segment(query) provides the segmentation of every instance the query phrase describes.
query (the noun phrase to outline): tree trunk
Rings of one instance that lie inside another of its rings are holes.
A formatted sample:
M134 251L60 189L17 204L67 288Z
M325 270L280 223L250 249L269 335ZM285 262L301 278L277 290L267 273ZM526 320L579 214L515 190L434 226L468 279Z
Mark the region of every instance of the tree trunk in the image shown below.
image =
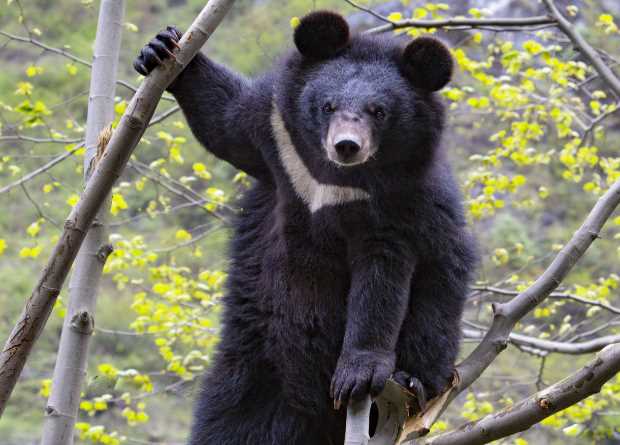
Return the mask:
M103 223L108 208L105 204L88 231L77 257L74 271L69 284L69 302L63 326L50 395L46 409L46 417L43 430L41 445L72 445L74 441L74 427L78 412L81 390L86 373L88 348L94 325L94 314L100 278L105 261L111 249L106 245L107 232ZM85 183L90 178L91 166L98 159L99 135L113 120L115 88L125 6L124 0L101 0L91 75L86 134L86 154L84 160Z

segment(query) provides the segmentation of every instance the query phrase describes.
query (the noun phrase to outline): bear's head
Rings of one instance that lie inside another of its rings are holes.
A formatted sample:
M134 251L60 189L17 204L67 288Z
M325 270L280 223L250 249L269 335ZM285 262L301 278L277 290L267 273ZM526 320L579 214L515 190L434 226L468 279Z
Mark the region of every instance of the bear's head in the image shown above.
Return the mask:
M324 159L340 167L371 163L380 165L428 158L437 145L443 123L443 108L433 93L446 85L452 76L453 63L449 50L439 40L428 37L420 37L403 46L401 39L364 35L350 36L349 28L344 18L332 12L318 11L305 16L295 30L294 40L298 53L289 64L289 81L287 85L289 96L294 96L287 108L305 146L321 150Z

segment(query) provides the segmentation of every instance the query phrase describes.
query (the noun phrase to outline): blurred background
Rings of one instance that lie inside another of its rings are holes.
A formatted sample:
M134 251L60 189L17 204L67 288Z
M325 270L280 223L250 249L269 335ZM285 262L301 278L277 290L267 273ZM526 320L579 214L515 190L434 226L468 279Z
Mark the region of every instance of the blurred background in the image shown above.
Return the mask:
M104 271L77 430L77 443L182 444L188 432L193 398L218 336L218 303L226 277L230 217L237 211L236 199L248 186L251 179L208 154L193 138L183 118L171 97L163 98L155 115L163 119L149 128L113 192L107 219L109 236L114 248ZM461 184L471 225L481 243L482 263L468 303L462 354L467 355L491 320L490 301L506 301L536 278L579 226L596 200L620 175L618 100L556 28L542 26L519 29L400 29L393 38L408 39L430 32L449 43L459 67L455 79L442 93L450 115L444 143ZM84 139L90 70L97 19L99 1L1 0L0 23L0 338L7 338L83 186L83 153L78 144ZM620 215L614 218L558 291L517 325L516 331L526 336L571 344L620 333L619 260ZM292 45L293 19L315 9L329 8L343 13L357 32L381 25L382 21L342 0L239 0L205 48L209 56L251 77L269 69L277 56ZM513 343L470 389L459 396L435 427L435 432L448 429L505 407L570 374L593 357L591 353L566 355ZM0 424L0 445L38 444L67 298L65 289L26 367ZM521 445L538 444L620 443L620 379L614 378L598 394L501 443ZM141 77L132 70L132 61L142 46L167 24L186 29L205 3L197 0L127 1L118 78L126 85L139 86ZM445 0L441 2L361 0L357 3L393 20L405 18L433 19L445 17L530 17L546 13L543 6L535 0ZM620 59L620 3L615 0L557 2L559 7L611 67ZM133 91L120 83L116 88L115 117L119 119ZM44 168L25 182L23 177ZM45 165L62 156L52 168Z

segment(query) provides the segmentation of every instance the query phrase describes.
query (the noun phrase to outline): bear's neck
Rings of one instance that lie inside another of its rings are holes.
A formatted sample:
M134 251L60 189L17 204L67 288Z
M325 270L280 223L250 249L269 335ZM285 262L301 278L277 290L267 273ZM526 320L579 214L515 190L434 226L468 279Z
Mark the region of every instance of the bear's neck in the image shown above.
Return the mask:
M320 183L312 174L300 156L292 141L291 136L287 130L281 114L274 99L272 104L271 125L279 160L281 164L286 177L296 195L309 209L313 213L327 206L337 206L351 202L369 200L371 194L360 188Z

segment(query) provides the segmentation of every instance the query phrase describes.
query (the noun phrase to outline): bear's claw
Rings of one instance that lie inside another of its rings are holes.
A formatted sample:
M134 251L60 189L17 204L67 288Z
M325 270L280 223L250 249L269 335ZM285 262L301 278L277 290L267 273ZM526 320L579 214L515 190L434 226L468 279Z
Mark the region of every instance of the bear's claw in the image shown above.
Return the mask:
M397 371L392 375L392 379L402 386L406 388L410 392L415 395L418 405L416 408L416 412L421 412L425 410L427 399L426 392L422 383L418 378L414 377L408 373L404 371Z
M160 32L146 45L142 49L134 62L134 69L139 73L145 76L158 66L165 60L169 58L176 58L174 50L179 47L178 42L183 34L175 27L170 25L166 29Z

